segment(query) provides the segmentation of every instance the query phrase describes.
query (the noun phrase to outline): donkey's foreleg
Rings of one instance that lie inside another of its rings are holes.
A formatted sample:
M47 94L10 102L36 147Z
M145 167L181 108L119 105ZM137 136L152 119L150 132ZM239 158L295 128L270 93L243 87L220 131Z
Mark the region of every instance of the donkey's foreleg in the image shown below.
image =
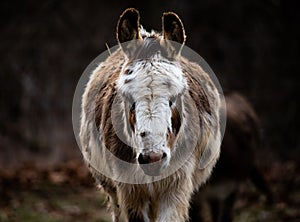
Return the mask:
M175 222L183 222L188 221L188 204L184 206L180 206L172 205L167 206L166 204L162 204L161 208L160 206L158 217L155 221L160 222L170 221Z
M150 220L148 214L149 208L149 204L148 197L143 193L143 189L142 185L124 185L123 183L122 188L122 192L118 192L118 198L120 206L121 211L121 215L124 216L126 222L150 222Z
M158 219L154 221L161 222L167 221L178 222L183 222L188 221L189 215L188 216L189 208L189 199L190 193L183 190L180 192L172 193L171 196L166 196L166 198L163 198L158 205L158 209L157 218Z

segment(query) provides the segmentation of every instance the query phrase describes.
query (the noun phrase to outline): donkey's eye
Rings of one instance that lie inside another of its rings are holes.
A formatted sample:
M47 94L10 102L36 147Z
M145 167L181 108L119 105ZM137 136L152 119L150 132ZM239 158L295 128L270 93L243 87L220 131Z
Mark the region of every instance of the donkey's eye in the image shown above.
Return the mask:
M171 107L176 101L176 97L171 97L169 101L169 106Z
M130 110L130 112L134 112L135 110L135 102L134 102L131 107Z
M129 120L130 126L133 131L135 131L135 127L136 119L135 114L136 116L135 111L135 103L136 102L132 103L132 105L130 109L129 116Z
M124 74L128 75L132 74L133 70L131 69L126 69L124 72Z

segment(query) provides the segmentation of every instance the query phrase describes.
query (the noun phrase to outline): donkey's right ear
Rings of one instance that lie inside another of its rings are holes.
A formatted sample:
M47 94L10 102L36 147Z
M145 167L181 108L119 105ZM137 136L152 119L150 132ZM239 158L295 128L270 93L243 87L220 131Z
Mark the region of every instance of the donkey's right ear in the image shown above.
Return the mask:
M141 38L139 34L140 18L139 12L136 9L132 8L127 8L122 14L119 19L117 26L117 31L116 35L117 39L120 44L129 41L139 39Z
M175 57L179 55L181 51L186 39L184 27L182 22L178 15L172 12L165 12L167 13L163 13L162 22L162 32L163 40L170 40L169 42L167 41L163 41L167 50L169 57ZM174 42L180 43L178 44L174 44Z

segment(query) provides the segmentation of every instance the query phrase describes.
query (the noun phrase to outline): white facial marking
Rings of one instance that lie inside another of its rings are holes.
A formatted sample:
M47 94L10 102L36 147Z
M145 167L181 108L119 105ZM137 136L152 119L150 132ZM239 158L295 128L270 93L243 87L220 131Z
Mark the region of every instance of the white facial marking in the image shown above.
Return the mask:
M137 153L149 153L150 151L157 152L161 151L167 154L168 159L170 156L170 149L168 148L167 137L168 129L172 130L171 118L172 114L170 104L170 99L175 98L187 88L187 84L182 72L177 62L175 61L170 61L164 58L160 54L156 54L149 59L134 61L122 69L122 74L119 79L117 85L119 90L124 97L125 102L129 103L128 99L135 103L135 119L136 117L135 129L132 135L137 147Z

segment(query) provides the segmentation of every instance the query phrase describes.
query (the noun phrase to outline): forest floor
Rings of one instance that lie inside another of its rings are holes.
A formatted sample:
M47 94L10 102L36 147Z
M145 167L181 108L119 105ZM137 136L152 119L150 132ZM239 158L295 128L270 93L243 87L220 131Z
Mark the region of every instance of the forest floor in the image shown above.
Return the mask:
M31 164L25 164L21 169L11 170L0 170L0 222L12 221L21 222L31 221L54 222L59 221L74 222L78 221L105 222L111 221L110 216L106 208L106 197L101 194L97 189L94 182L82 161L72 161L61 165L46 169L41 169L35 165ZM264 175L272 190L275 196L275 203L271 205L267 204L265 198L248 181L241 185L237 198L234 205L234 222L281 221L300 221L300 171L296 163L290 162L280 163L276 162L269 165L268 169L264 169Z

